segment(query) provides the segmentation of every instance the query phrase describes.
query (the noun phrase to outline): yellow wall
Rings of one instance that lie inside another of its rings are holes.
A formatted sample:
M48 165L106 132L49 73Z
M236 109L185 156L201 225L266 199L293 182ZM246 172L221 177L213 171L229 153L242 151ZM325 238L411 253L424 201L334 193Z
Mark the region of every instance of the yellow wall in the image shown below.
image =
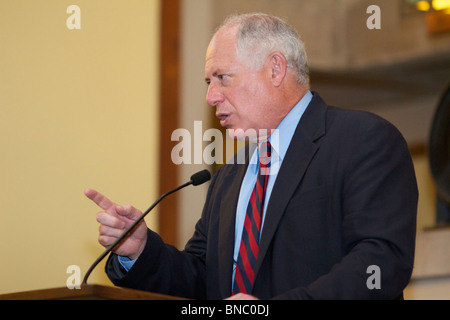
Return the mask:
M158 69L159 0L1 0L0 5L0 246L0 293L66 286L68 265L80 265L82 277L103 248L97 242L98 227L95 216L99 209L83 196L84 188L96 188L120 203L131 203L144 211L155 199L157 191L158 157ZM70 15L66 11L70 4L77 4L81 10L81 30L68 30L66 22ZM88 283L109 283L104 275L102 262L92 274ZM154 227L157 221L153 218L147 221Z

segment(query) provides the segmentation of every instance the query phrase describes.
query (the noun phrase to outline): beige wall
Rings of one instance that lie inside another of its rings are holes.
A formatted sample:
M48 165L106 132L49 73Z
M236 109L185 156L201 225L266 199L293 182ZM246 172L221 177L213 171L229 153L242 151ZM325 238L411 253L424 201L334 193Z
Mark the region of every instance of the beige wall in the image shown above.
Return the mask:
M192 133L194 132L194 121L202 121L202 133L213 126L211 119L215 116L215 109L207 105L205 100L207 87L204 81L204 67L206 50L212 33L212 24L210 12L212 7L210 1L200 0L181 0L181 37L180 49L181 63L180 122L180 127L187 129ZM183 248L194 232L195 225L201 215L209 183L206 183L200 186L187 188L180 192L178 205L179 215L178 227L179 233L179 240L178 247ZM179 184L186 182L194 172L204 169L211 169L205 164L184 164L179 166Z
M143 210L156 199L158 166L158 155L150 150L158 150L158 70L159 0L153 0L79 0L75 1L55 0L1 0L0 5L0 234L0 293L66 286L68 265L80 265L82 275L103 249L97 242L98 225L94 218L99 209L83 196L84 188L97 188L119 203L131 203ZM76 3L81 9L81 30L69 30L66 25L67 7ZM104 275L102 262L92 274L89 283L109 283ZM149 218L150 225L157 227L154 219Z

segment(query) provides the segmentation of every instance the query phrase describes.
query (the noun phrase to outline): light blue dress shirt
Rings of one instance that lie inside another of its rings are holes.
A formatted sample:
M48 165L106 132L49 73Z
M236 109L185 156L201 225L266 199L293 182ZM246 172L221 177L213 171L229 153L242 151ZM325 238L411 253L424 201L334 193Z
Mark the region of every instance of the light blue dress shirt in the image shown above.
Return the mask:
M313 97L312 93L309 90L303 97L281 122L277 128L268 139L271 144L272 149L270 173L267 186L265 199L261 233L262 235L267 206L277 175L287 151L298 124L302 116ZM234 261L233 270L233 277L232 281L234 282L235 265L237 261L246 212L250 197L256 182L258 170L259 170L258 161L259 148L255 148L245 176L241 185L236 214L235 235ZM119 262L128 272L134 264L136 260L130 260L129 258L119 256Z
M308 91L305 95L288 114L282 121L277 128L268 139L272 148L270 172L265 197L262 223L260 236L263 232L263 229L267 207L274 184L286 153L299 122L303 114L313 97L312 93ZM235 240L233 274L233 283L234 277L235 269L239 253L239 250L246 213L251 194L256 183L257 175L259 168L258 164L259 146L255 150L253 154L245 176L242 183L239 196L236 215L235 232Z

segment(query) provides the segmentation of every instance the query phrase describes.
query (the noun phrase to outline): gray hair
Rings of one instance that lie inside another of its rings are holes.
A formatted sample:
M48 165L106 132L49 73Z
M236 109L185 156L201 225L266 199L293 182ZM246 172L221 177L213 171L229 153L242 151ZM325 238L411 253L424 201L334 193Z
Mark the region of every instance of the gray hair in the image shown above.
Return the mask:
M286 58L288 67L295 76L299 83L309 85L309 70L307 62L307 57L304 44L295 30L280 18L261 13L252 13L248 14L236 15L227 18L219 30L223 28L238 25L237 38L237 54L238 58L249 66L255 69L259 69L263 66L268 55L276 51L281 52Z

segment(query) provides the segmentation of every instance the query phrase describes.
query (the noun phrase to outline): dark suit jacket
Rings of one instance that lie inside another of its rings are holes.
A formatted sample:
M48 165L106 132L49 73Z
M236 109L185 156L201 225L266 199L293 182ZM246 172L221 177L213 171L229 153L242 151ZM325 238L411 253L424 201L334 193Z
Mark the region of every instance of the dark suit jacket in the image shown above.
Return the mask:
M252 294L263 299L392 299L401 295L410 278L413 267L418 193L413 166L407 145L399 132L388 122L374 115L364 112L344 110L329 106L315 93L296 130L275 183L268 206L255 273L255 282ZM231 295L235 220L235 216L240 187L248 165L226 164L219 169L212 179L201 218L198 222L193 236L182 252L165 244L156 233L149 231L146 249L131 270L124 274L114 255L110 256L105 270L116 285L199 299L223 299ZM375 282L380 279L380 290L366 284ZM379 272L371 271L370 266L378 267Z

